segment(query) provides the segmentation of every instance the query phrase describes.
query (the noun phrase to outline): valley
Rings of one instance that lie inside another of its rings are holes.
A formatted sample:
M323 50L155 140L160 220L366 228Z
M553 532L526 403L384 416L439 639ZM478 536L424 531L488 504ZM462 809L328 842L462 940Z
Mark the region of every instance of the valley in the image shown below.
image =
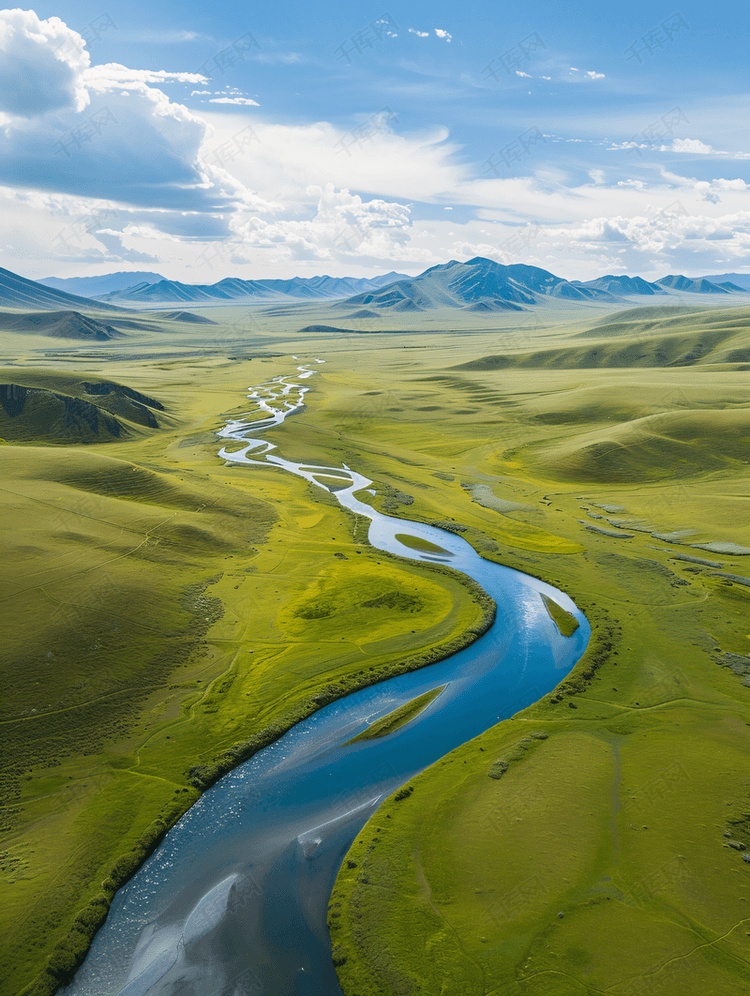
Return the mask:
M342 320L330 302L190 307L215 325L141 313L106 318L123 336L93 343L1 329L3 503L11 528L3 532L5 797L3 880L8 995L52 993L81 959L115 892L179 817L220 775L292 726L311 702L346 695L366 669L439 659L482 622L482 598L447 567L389 559L373 548L329 492L267 466L227 466L218 456L220 426L247 411L246 389L320 358L302 410L270 431L284 458L325 466L349 465L372 480L374 509L459 534L484 558L522 571L570 594L593 628L584 657L555 689L410 780L411 794L378 807L354 844L332 893L329 923L338 975L346 996L401 985L482 993L735 993L746 984L744 937L748 795L742 760L748 747L749 429L746 381L750 344L746 304L687 293L669 303L546 300L526 310L485 314L452 308ZM617 954L604 940L614 931L621 938Z

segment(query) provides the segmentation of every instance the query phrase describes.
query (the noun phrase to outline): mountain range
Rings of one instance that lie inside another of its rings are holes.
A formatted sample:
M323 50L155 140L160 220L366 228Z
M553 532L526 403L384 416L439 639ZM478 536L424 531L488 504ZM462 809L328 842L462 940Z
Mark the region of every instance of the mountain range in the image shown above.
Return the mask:
M745 290L750 290L750 274L729 273L717 275L709 275L703 278L714 283L731 282L741 287Z
M547 296L581 302L598 300L616 302L635 296L669 296L677 292L704 294L720 294L745 293L745 289L730 282L715 284L704 278L693 279L682 276L669 275L653 283L638 277L608 275L585 282L569 281L541 268L524 264L503 265L482 257L476 257L464 263L454 261L432 267L416 277L397 280L377 290L361 293L339 303L337 307L351 307L385 309L392 312L424 311L439 307L462 308L475 312L489 312L503 310L525 310L524 306L534 306Z
M165 279L159 274L149 271L119 271L114 273L93 276L61 278L51 277L40 279L39 283L57 290L86 297L93 297L124 289L143 282L156 283Z
M211 285L186 284L178 281L160 279L155 283L143 281L122 289L99 295L97 299L109 302L116 301L137 303L150 302L214 303L246 300L271 301L288 298L300 300L346 298L359 293L375 290L396 280L409 278L402 274L392 272L372 278L363 278L318 276L309 278L243 280L239 278L225 278Z
M393 272L371 278L317 276L308 278L245 280L229 277L210 285L195 285L161 279L111 291L97 298L83 297L50 286L51 278L43 282L32 281L0 268L0 306L46 309L127 311L111 302L152 304L181 302L199 305L250 302L269 303L310 301L331 302L334 309L346 308L349 318L379 317L382 313L419 312L442 308L461 309L479 313L526 310L550 298L579 302L631 303L634 298L652 297L673 298L684 294L728 296L750 292L750 274L724 274L728 279L668 275L650 283L639 276L609 275L586 281L568 280L539 267L523 264L504 265L480 256L465 262L454 261L433 266L414 278ZM128 274L118 273L107 277L127 282ZM106 281L104 276L83 279Z

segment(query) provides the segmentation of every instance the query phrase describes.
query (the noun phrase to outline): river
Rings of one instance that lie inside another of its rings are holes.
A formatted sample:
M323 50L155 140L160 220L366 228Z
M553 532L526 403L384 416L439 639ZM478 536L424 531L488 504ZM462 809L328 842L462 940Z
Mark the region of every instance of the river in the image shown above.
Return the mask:
M568 673L586 647L591 628L567 595L538 580L481 558L460 536L428 525L383 515L356 497L373 483L349 467L324 467L290 462L276 453L274 443L258 437L304 407L307 381L314 373L313 363L299 366L295 375L275 378L250 390L253 407L244 417L230 419L218 435L238 447L219 451L227 462L246 465L273 464L332 492L343 506L370 519L369 542L375 547L415 561L445 563L475 579L495 600L498 612L493 626L469 647L440 663L391 679L326 706L220 780L192 806L130 882L120 889L83 965L63 993L72 996L341 996L331 957L326 920L329 895L345 853L382 798L448 752L545 695ZM444 683L448 687L415 720L386 737L343 746L371 723L416 696ZM542 602L543 593L576 616L580 626L570 638L561 636ZM424 538L443 552L420 552L402 543L396 535Z

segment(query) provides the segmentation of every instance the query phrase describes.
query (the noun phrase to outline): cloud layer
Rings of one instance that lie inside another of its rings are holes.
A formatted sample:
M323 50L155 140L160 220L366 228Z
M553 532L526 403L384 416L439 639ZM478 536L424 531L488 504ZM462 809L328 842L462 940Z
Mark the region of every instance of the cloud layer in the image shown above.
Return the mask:
M574 277L626 271L654 275L681 269L692 273L741 266L750 258L750 186L737 174L750 153L731 147L737 131L723 104L651 97L605 54L558 49L536 32L495 56L493 73L481 69L492 48L466 61L468 50L461 23L435 29L424 13L417 27L380 35L350 64L280 50L278 40L264 38L217 79L179 69L201 61L186 51L194 40L220 49L232 35L214 39L191 30L164 33L182 48L172 70L132 68L114 60L93 66L87 40L56 17L41 19L34 11L0 10L0 202L7 260L26 257L89 265L127 262L174 265L174 276L190 267L194 280L208 279L220 266L245 277L250 259L255 272L287 274L320 264L333 273L421 267L480 254L508 262L530 262ZM314 83L330 78L342 96L312 112ZM546 124L542 114L547 90L563 102ZM288 87L284 111L273 81Z

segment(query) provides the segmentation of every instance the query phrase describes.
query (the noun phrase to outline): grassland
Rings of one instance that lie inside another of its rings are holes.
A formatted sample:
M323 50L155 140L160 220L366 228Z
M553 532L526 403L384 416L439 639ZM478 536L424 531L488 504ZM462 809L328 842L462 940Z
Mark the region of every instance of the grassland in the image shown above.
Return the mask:
M161 399L168 414L160 428L140 427L124 440L83 446L9 442L0 447L4 531L0 579L3 692L2 823L3 994L51 992L78 962L114 894L178 817L215 778L327 701L393 673L424 664L473 639L490 620L491 605L449 569L424 570L371 550L352 516L341 511L331 495L275 469L237 470L216 458L220 413L243 407L246 386L294 367L290 359L230 361L210 351L191 358L94 359L65 351L75 371L62 386L70 393L81 377L117 380ZM33 388L60 390L64 376L50 369L50 356L30 353L14 377Z
M338 407L310 417L342 434L376 478L404 496L398 514L458 529L481 553L551 581L573 596L595 626L590 648L572 674L541 702L461 748L420 776L378 811L361 833L339 875L329 920L339 976L346 996L392 993L561 994L734 994L750 985L750 871L742 856L750 846L750 790L744 760L750 747L750 627L750 557L715 551L750 549L750 418L743 355L732 365L724 353L670 366L622 367L620 340L610 366L532 367L521 350L507 352L503 364L485 365L486 344L462 338L394 359L378 395L373 395L373 369L363 370L360 399L350 372ZM474 498L479 483L516 508L500 513ZM684 334L657 321L642 336L659 339ZM748 344L742 316L731 330L732 350ZM457 359L473 347L477 359Z
M213 436L221 412L241 412L245 387L294 368L291 356L321 356L305 411L272 432L281 454L294 460L348 465L373 478L376 508L459 532L482 554L545 579L569 593L593 622L592 646L572 674L541 702L454 752L386 804L362 832L337 882L331 924L340 979L347 996L397 992L512 994L735 994L747 988L749 901L742 847L750 848L750 786L744 769L750 740L748 585L750 557L717 552L716 543L750 548L746 309L647 311L620 316L555 304L546 312L495 317L436 313L404 319L404 332L381 337L332 332L295 337L291 329L323 324L324 310L287 308L279 315L206 308L219 329L140 334L91 350L24 336L24 355L8 337L0 338L0 354L28 378L49 367L125 384L163 403L171 423L114 442L62 448L29 443L0 446L7 507L14 527L3 534L4 633L5 838L2 873L6 978L0 993L14 994L40 972L50 951L73 958L108 903L115 865L124 876L204 785L308 709L405 664L424 663L486 621L486 606L442 567L410 564L369 549L359 526L324 493L274 469L222 467Z

